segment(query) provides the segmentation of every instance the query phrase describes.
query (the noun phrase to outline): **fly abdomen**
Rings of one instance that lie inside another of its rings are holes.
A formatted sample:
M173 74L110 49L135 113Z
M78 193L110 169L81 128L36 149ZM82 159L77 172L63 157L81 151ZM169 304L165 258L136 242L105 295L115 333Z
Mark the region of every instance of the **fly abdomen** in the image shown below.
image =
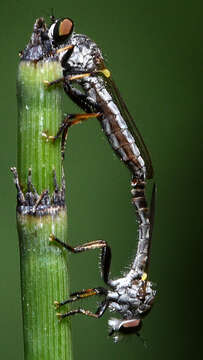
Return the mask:
M114 101L114 97L111 92L106 89L103 79L95 76L84 81L85 88L89 95L94 98L98 106L101 116L98 118L111 146L118 156L127 166L130 170L134 177L140 178L142 175L146 176L146 169L145 162L136 143L136 139L129 127L123 115L123 111L121 109L121 104L119 105L117 101Z
M132 204L135 206L138 217L140 224L145 224L149 219L148 220L149 215L148 212L148 208L146 199L145 194L145 181L143 180L138 180L136 179L132 181L132 187L133 187L131 191L133 197L132 198Z
M132 268L136 276L141 276L144 274L146 266L148 259L149 248L150 236L150 226L149 211L145 195L145 182L142 178L138 179L134 178L132 181L132 187L133 187L131 191L132 195L132 202L135 207L138 217L139 227L138 231L139 235L138 247L137 248L136 256L134 260Z
M146 172L144 160L142 158L139 150L135 142L134 138L128 129L127 125L122 118L120 114L113 114L109 112L108 114L104 114L104 116L99 118L102 127L107 137L109 142L116 153L121 160L128 166L130 170L133 175L144 173Z

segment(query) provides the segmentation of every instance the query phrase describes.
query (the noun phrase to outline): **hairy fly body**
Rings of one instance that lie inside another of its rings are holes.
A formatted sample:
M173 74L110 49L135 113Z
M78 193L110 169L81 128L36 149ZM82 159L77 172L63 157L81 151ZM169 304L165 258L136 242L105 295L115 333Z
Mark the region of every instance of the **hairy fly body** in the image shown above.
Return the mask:
M142 320L150 311L154 302L156 291L153 287L152 282L148 280L148 272L150 257L150 248L154 215L155 193L155 185L153 189L150 210L150 221L151 225L150 229L149 238L144 244L139 243L134 261L129 271L122 277L114 280L109 278L111 262L111 249L107 242L102 240L93 241L79 246L73 247L61 241L52 234L50 236L50 241L55 242L62 246L72 253L80 253L88 250L101 249L101 276L108 288L100 287L96 287L72 293L70 298L62 302L55 301L56 308L59 308L66 304L95 295L102 296L103 300L98 307L95 313L85 309L79 308L63 313L57 313L61 319L77 314L81 314L96 318L100 318L108 308L112 313L118 313L121 318L113 318L109 319L108 323L110 330L108 335L113 335L114 341L117 342L122 334L130 334L134 333L139 336L139 332L142 326ZM142 244L145 248L145 252L143 252Z
M138 130L112 78L109 70L105 67L102 53L97 44L86 36L73 31L73 21L67 17L53 22L48 32L48 36L63 68L63 78L59 79L48 85L62 81L66 93L86 114L68 115L64 120L57 134L51 138L55 139L61 135L64 143L69 126L93 116L97 117L110 144L116 154L129 169L132 175L132 202L136 210L139 227L138 231L139 235L137 252L129 273L122 278L115 280L109 280L109 272L111 257L110 247L105 241L88 243L82 246L72 248L63 244L69 250L75 253L97 248L102 248L102 277L111 290L100 288L90 289L73 294L72 298L65 302L72 302L78 299L93 295L104 295L105 299L95 314L81 309L74 310L62 315L62 317L79 313L96 317L100 317L108 307L112 311L117 311L121 316L121 320L115 319L108 321L112 331L133 331L137 332L141 324L141 319L150 311L156 291L152 289L152 284L147 280L150 244L152 228L151 220L153 211L149 211L145 194L145 181L153 177L153 170L150 155ZM154 204L155 191L153 191L152 204ZM74 86L74 84L80 85L81 91ZM52 240L60 241L52 235Z

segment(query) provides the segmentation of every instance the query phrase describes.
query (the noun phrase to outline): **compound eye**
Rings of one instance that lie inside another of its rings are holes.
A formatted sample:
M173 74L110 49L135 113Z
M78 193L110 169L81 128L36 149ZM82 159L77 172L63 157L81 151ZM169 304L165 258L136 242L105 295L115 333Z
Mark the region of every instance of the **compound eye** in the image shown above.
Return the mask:
M125 328L135 328L140 326L141 320L139 319L133 319L131 320L130 320L123 322L122 327Z
M67 18L63 20L62 20L59 26L59 30L58 32L59 36L69 36L71 33L73 29L73 23L71 19Z
M119 330L121 333L126 335L129 334L135 334L139 336L139 331L140 331L142 327L142 323L141 319L130 319L132 320L127 320L122 323L122 325Z
M57 44L61 44L65 42L71 34L73 30L74 25L72 20L68 18L63 18L65 19L58 19L55 23L55 24L50 27L50 31L53 26L53 39L56 45Z

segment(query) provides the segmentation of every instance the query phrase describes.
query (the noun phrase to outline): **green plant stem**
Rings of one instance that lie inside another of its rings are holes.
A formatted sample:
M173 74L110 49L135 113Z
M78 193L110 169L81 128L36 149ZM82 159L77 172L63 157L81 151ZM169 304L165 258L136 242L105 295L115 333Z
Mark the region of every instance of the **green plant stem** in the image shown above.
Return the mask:
M53 176L53 170L56 171L57 182L61 183L62 172L61 157L60 138L54 142L43 137L43 133L47 133L47 135L55 135L57 132L62 120L62 89L58 87L45 88L44 80L51 81L61 76L61 69L58 63L54 61L39 62L36 64L29 61L21 61L19 66L18 79L18 108L19 112L18 133L18 171L23 190L26 191L28 171L30 167L32 171L32 181L37 187L39 193L47 189L52 193L54 189Z
M61 160L61 148L60 139L54 143L45 139L42 135L43 131L50 135L55 135L62 120L62 89L58 87L47 89L43 80L53 80L61 76L61 68L58 62L49 60L35 62L20 60L17 84L18 94L18 157L17 161L20 186L18 190L17 223L19 236L22 303L25 360L70 360L72 356L70 326L69 319L58 321L53 305L55 300L61 301L68 297L68 285L69 281L67 267L67 254L61 248L49 243L49 236L51 232L62 240L66 242L67 222L67 216L64 201L64 187L62 183L63 175ZM49 191L39 201L39 197L45 190ZM54 181L54 173L57 181L57 187ZM31 168L31 174L28 181L28 174Z
M68 284L66 258L65 254L60 249L53 245L49 245L48 238L50 233L53 232L64 241L66 233L66 212L62 211L52 219L50 215L40 218L18 215L18 228L20 247L21 287L23 322L24 344L24 356L25 360L36 360L41 359L46 360L67 360L71 359L71 351L70 326L68 321L60 321L57 319L53 304L55 300L61 300L67 298L68 292Z

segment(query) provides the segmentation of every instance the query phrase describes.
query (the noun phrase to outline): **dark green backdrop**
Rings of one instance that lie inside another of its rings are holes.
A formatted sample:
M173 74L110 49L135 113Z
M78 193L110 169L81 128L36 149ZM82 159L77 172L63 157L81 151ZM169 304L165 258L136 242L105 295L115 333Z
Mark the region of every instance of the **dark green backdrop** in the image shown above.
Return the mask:
M116 345L107 337L107 325L108 313L101 320L85 319L79 316L72 319L75 359L129 359L186 359L197 358L196 352L200 345L200 331L202 327L199 318L202 307L201 279L200 230L202 219L200 196L202 168L201 146L202 130L201 104L202 76L202 1L146 0L117 1L113 0L93 1L75 0L55 2L35 0L32 4L25 0L8 2L3 0L0 7L1 71L1 151L1 212L0 307L1 311L0 342L0 359L22 359L23 352L20 295L18 243L15 226L15 191L9 171L9 167L16 164L16 90L15 83L19 52L28 40L36 17L49 15L53 6L56 16L68 16L75 20L76 31L89 35L102 47L107 62L149 148L152 156L158 189L157 210L153 240L150 278L157 283L159 293L156 305L144 324L143 337L148 339L149 348L145 349L141 341L135 337ZM113 154L95 119L84 124L71 129L65 163L68 192L69 224L69 242L73 244L101 238L107 240L112 245L113 255L112 275L116 276L128 266L136 249L137 234L135 217L130 204L130 178L128 172ZM76 290L101 284L97 263L99 254L91 253L71 257L71 289ZM71 112L76 110L67 99L65 110ZM95 305L87 302L87 308Z

